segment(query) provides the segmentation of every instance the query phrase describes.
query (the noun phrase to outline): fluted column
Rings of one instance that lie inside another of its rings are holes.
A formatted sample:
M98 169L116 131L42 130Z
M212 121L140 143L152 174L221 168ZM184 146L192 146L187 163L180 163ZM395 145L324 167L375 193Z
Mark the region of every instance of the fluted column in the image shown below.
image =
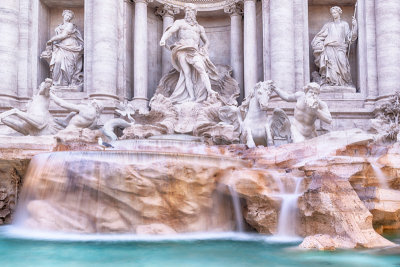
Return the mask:
M174 21L174 16L179 13L179 8L167 4L162 7L157 8L156 10L156 14L161 16L163 20L163 34L166 30L166 29L172 25ZM166 47L162 47L162 75L166 74L170 71L172 67L171 60L171 53Z
M118 34L118 1L112 0L101 0L93 4L92 29L92 46L91 59L92 73L86 74L87 75L92 75L92 82L91 87L87 88L90 97L113 98L117 98L117 86L118 64L118 45L119 41Z
M230 15L231 21L231 27L230 46L231 44L230 56L231 66L233 70L233 76L238 83L241 90L241 99L244 94L243 89L243 29L242 25L243 5L240 3L236 3L225 7L224 11Z
M244 0L244 86L245 96L248 96L252 91L254 86L257 82L257 48L256 27L257 29L256 20L256 0Z
M399 89L400 79L400 50L398 47L400 43L400 0L387 0L383 1L375 1L376 30L377 50L377 66L379 95L382 96L392 94Z
M147 50L147 7L148 3L152 2L154 0L134 0L135 4L134 46L134 99L133 97L134 106L141 111L145 112L149 108L147 107L148 101L147 95L148 85L148 55Z
M295 92L295 58L294 31L293 0L270 0L270 38L271 60L271 79L275 81L279 87L289 92Z
M17 98L18 72L18 53L19 31L18 16L19 18L19 0L1 0L0 3L0 58L1 65L0 76L0 97L13 98Z

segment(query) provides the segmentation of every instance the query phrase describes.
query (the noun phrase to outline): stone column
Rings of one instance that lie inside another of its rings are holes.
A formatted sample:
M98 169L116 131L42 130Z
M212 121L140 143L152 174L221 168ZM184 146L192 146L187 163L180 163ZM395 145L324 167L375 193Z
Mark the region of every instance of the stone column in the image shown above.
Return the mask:
M148 72L147 33L147 4L154 0L134 0L135 4L135 11L134 34L134 96L133 101L136 108L142 112L146 112L148 109L147 103L148 104L147 92L148 88Z
M295 58L294 31L293 0L270 0L270 38L271 60L271 79L277 83L277 86L288 92L295 92Z
M248 96L252 91L258 79L257 76L257 54L256 21L256 0L244 0L244 86L245 96Z
M162 7L157 8L156 10L156 14L161 16L163 20L163 34L166 30L166 29L172 25L174 21L174 16L180 12L179 8L167 4ZM173 68L171 62L171 52L166 47L162 47L162 77L166 74Z
M242 25L243 5L240 3L236 3L225 7L224 11L230 15L231 21L231 33L230 44L231 48L230 52L231 66L233 70L233 76L238 83L241 90L241 96L245 95L244 94L243 89L243 29Z
M117 95L118 55L118 45L119 41L118 30L118 1L112 0L104 0L95 2L92 7L93 11L92 22L92 43L91 61L92 73L87 73L84 75L92 75L92 80L91 87L87 88L90 97L111 98L118 99Z
M399 89L400 79L400 50L398 47L400 43L400 0L386 0L384 1L375 1L376 30L377 52L378 81L379 95L382 96L392 94Z
M376 34L375 5L374 1L365 1L365 7L366 41L366 55L364 55L367 60L367 75L366 73L367 80L367 84L368 92L367 94L369 99L374 98L379 95L378 89L377 72L377 68L376 45ZM358 12L358 16L365 15Z
M19 25L18 21L19 15L19 0L0 0L0 34L1 38L0 45L0 60L1 64L0 79L0 97L13 98L17 98L18 86L18 55L19 33ZM2 106L1 102L0 106Z

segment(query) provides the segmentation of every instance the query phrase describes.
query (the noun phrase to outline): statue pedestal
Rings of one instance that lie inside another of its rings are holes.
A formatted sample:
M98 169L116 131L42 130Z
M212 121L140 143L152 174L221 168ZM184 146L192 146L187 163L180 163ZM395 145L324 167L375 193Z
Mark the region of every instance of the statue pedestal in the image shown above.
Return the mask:
M79 85L69 86L56 86L54 85L50 88L53 90L58 92L62 91L63 92L82 92L83 90L83 84Z
M352 86L330 86L324 85L322 86L321 87L321 93L356 93L356 88Z

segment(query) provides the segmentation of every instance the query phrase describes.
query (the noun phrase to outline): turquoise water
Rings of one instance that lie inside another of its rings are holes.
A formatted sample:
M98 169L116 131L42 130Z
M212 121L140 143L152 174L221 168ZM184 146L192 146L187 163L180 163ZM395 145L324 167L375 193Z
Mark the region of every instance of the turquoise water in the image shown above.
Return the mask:
M42 267L49 266L199 266L203 267L220 266L336 266L342 267L347 266L355 267L382 266L386 267L395 266L400 266L400 250L368 250L327 252L313 251L302 251L295 248L300 242L278 243L265 236L237 234L203 235L178 237L174 240L162 239L157 240L137 239L133 236L94 236L75 241L71 241L80 236L71 236L70 241L62 241L63 237L54 237L60 240L42 240L21 238L14 234L10 234L8 227L0 227L0 267L17 266L38 266ZM393 239L400 242L395 235Z

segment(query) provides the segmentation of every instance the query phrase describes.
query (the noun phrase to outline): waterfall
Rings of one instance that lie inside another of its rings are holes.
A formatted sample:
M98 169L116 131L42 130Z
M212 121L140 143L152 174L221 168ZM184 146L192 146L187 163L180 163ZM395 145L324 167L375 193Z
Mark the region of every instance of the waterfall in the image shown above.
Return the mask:
M379 181L380 187L383 189L388 189L390 188L387 182L387 178L385 174L382 172L381 168L376 161L377 160L373 160L369 159L368 161L369 161L372 168L373 169L376 176Z
M237 230L238 232L242 232L244 231L243 216L241 210L240 200L236 191L230 186L228 186L232 200L232 201L234 208L234 212Z
M276 236L283 237L295 238L297 237L295 228L296 224L296 220L297 202L299 196L301 195L300 190L300 186L303 178L296 178L296 186L293 193L286 193L285 190L279 194L275 195L278 197L282 197L282 201L280 213L278 221L278 227Z

